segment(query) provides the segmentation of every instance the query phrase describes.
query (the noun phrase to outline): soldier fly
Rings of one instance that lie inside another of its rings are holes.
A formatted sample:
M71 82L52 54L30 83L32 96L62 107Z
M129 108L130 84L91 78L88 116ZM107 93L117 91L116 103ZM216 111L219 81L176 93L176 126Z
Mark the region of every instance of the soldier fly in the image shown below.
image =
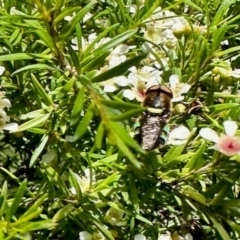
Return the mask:
M168 136L169 128L167 124L167 120L168 120L171 114L171 100L173 96L172 92L169 88L164 86L155 85L149 88L148 88L145 94L145 97L143 101L143 106L148 108L142 115L140 119L140 131L138 139L143 149L148 151L158 147L160 145L164 145Z

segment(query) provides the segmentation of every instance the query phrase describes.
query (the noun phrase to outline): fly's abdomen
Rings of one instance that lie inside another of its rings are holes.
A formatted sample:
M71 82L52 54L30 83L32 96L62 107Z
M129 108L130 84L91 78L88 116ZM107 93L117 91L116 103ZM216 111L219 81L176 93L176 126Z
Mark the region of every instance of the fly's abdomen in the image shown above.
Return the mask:
M165 144L168 136L169 130L169 126L168 128L167 122L171 114L171 100L173 96L172 92L170 88L163 86L155 85L146 90L145 97L143 102L143 106L147 108L147 109L142 115L140 122L140 134L137 134L137 141L138 139L143 149L149 151L159 147L161 145Z
M158 143L159 136L161 132L161 128L160 116L153 116L146 114L148 115L144 116L143 121L141 128L141 145L143 149L148 151L154 149Z

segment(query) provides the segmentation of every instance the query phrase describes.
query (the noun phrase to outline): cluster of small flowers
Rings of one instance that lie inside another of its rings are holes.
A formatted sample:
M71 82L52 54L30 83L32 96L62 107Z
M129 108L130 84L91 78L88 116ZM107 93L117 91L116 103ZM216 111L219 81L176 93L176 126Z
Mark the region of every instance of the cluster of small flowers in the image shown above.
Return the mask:
M0 92L0 130L6 130L13 131L17 129L18 125L15 123L11 123L7 124L7 121L8 123L10 119L7 115L7 114L4 109L6 108L10 108L11 107L11 103L9 99L5 98L5 94L4 92Z
M179 29L179 25L189 26L188 22L183 17L179 17L169 10L162 10L161 8L157 8L154 14L148 19L145 20L146 24L144 28L142 28L143 35L145 39L156 44L161 44L164 49L162 50L155 48L146 41L142 46L143 51L149 52L149 48L156 53L154 57L150 52L146 59L142 61L143 66L139 68L133 67L129 68L129 74L126 76L118 76L105 82L101 83L104 92L111 93L121 89L123 90L123 97L128 99L131 101L135 99L141 103L143 100L145 91L148 87L161 84L162 81L161 76L163 72L161 66L167 67L169 60L166 55L165 51L176 47L177 43L177 39L174 35L174 30L175 28ZM112 50L110 54L107 58L106 64L102 68L98 70L97 74L104 72L128 60L126 54L137 46L129 46L125 44L121 44ZM183 99L182 94L187 92L190 88L190 85L181 83L178 75L174 74L169 79L169 83L174 95L173 101L180 101ZM82 53L91 44L96 41L97 35L94 31L93 33L89 34L88 39L82 38L81 43ZM94 49L96 49L103 44L111 40L109 37L102 39L94 44ZM75 51L79 49L77 38L72 39L72 47ZM89 13L84 16L83 20L83 24L93 16ZM156 54L161 60L161 65L155 58ZM65 20L70 21L72 17L67 16ZM131 5L130 9L133 15L135 14Z

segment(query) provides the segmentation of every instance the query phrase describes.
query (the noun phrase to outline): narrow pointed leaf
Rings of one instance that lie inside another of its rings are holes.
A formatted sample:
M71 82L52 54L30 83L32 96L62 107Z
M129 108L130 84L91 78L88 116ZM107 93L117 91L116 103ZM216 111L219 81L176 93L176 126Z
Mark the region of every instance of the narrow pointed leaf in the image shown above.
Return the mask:
M26 189L27 183L27 182L25 179L20 186L19 186L17 191L14 197L13 203L12 204L9 210L9 214L7 216L8 221L10 221L13 215L14 215L18 208L20 203L22 202L22 198L24 195Z
M92 108L93 104L91 104L84 116L83 118L78 125L74 134L74 141L76 141L81 138L86 131L88 126L89 126L89 124L92 119L93 115Z
M131 67L136 65L140 63L140 61L146 57L148 55L144 53L145 54L141 54L122 63L118 65L117 66L112 68L107 71L92 78L91 81L92 83L101 82L117 76L121 75L125 72Z
M48 135L44 135L39 146L36 148L30 160L29 167L31 168L34 164L37 159L42 152L45 147L46 144L49 138L49 136Z
M46 121L49 117L51 113L49 113L40 115L39 116L35 118L30 120L30 121L23 123L25 124L20 125L17 131L15 132L19 132L24 131L37 126L38 125Z
M31 75L31 76L33 84L36 90L42 98L43 102L48 106L49 106L53 105L53 103L51 99L44 89L41 85L36 78L32 72Z

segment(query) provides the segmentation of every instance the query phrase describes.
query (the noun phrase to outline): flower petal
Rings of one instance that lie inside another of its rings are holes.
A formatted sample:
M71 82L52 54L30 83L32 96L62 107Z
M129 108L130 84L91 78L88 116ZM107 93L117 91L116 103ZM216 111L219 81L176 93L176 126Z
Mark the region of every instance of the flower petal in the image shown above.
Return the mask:
M104 88L104 90L102 91L107 92L112 92L116 91L117 88L113 85L105 85Z
M177 96L179 97L175 97L171 99L171 102L179 102L183 100L185 98L182 96Z
M155 85L160 85L161 81L161 79L158 75L158 78L151 78L147 81L146 88L148 88Z
M5 124L3 128L5 130L7 130L11 132L14 132L18 130L18 124L16 123L8 123L10 124Z
M141 234L138 234L134 236L134 240L146 240L146 237L145 236Z
M159 234L158 239L159 240L172 240L171 234L169 233L165 234Z
M219 137L217 133L213 130L209 128L205 128L201 129L199 133L201 137L206 138L204 139L212 141L216 143L217 143L219 139Z
M182 94L183 93L187 93L191 87L192 86L188 84L184 84L181 89L180 93Z
M169 79L170 88L175 88L176 86L179 82L179 76L175 74L173 75L171 75Z
M240 150L240 139L236 137L230 136L226 135L228 136L222 135L224 136L221 136L218 142L214 147L215 149L228 156L233 156L237 154L239 154Z
M0 67L0 75L2 75L4 73L5 69L5 67L1 66Z
M168 144L177 145L183 144L186 143L186 139L188 138L190 133L189 129L184 126L180 126L174 129L170 132L168 140Z
M184 240L193 240L193 238L191 234L189 233L188 233L184 236Z
M91 240L91 234L86 231L81 231L79 234L79 239L82 240Z
M236 132L236 131L238 128L237 123L234 121L224 121L223 126L224 124L225 131L228 136L234 136Z
M129 83L128 79L124 76L118 76L120 77L115 77L114 80L114 82L120 86L124 87L128 85Z
M130 100L133 100L135 97L135 95L133 91L129 89L125 89L127 90L124 90L123 95L124 97Z

